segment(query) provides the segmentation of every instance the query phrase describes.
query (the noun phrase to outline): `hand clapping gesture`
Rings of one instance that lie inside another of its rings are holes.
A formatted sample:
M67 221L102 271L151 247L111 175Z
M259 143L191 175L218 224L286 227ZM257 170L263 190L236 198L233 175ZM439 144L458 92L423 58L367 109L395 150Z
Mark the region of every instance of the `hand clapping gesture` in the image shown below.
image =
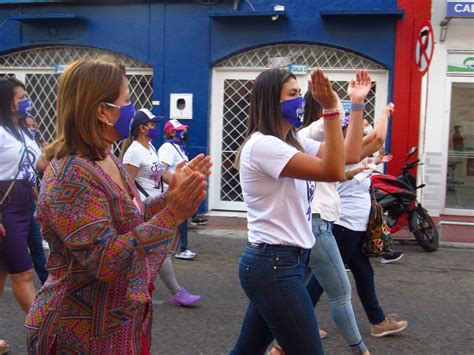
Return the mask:
M204 154L200 154L187 164L184 161L178 164L171 180L167 193L167 206L176 219L177 225L195 213L200 204L206 196L206 179L211 173L212 164L209 157L204 156Z

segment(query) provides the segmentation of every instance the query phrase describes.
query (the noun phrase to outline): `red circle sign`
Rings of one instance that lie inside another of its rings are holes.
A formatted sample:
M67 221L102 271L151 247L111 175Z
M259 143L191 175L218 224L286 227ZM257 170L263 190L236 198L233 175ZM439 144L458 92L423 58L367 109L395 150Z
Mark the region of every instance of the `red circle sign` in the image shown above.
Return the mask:
M428 69L433 56L434 48L434 39L433 30L430 22L426 22L421 28L419 32L416 41L416 49L415 58L417 67L423 76Z

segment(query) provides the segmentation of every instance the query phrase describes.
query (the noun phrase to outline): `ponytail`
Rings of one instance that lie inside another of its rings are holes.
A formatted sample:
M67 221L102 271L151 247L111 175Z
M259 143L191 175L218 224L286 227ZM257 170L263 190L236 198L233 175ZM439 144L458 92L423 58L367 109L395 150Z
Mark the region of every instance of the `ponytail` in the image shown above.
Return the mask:
M120 161L123 161L123 158L126 152L132 143L132 142L138 138L140 130L140 126L138 126L131 132L130 133L129 137L123 140L120 145L120 150L119 157Z

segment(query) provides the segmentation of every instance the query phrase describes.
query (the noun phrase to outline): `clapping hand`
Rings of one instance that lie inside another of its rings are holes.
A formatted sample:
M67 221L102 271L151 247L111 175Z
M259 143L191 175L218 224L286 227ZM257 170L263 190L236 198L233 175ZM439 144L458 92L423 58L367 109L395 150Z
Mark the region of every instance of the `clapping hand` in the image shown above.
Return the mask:
M393 103L391 101L390 103L386 105L384 109L384 113L388 116L392 115L394 111L394 107L395 107Z
M211 174L210 169L212 165L209 157L204 156L204 154L200 154L187 164L184 161L178 164L171 180L167 193L167 207L174 216L178 224L194 214L206 195L206 177Z
M356 79L350 81L347 89L351 102L356 103L362 103L365 99L370 91L371 85L371 78L366 70L361 70L356 73Z
M321 105L323 109L334 109L338 108L339 99L336 93L332 88L330 80L328 78L321 69L317 68L315 71L311 72L311 78L308 82L308 87L311 91L314 99L316 101Z

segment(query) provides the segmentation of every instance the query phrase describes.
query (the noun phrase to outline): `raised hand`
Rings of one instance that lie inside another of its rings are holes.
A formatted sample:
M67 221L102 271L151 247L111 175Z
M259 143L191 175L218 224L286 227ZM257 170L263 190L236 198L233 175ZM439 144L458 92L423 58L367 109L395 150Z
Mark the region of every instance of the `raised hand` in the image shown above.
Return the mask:
M308 87L311 91L314 99L316 101L321 105L323 109L334 109L338 108L339 99L336 93L332 88L330 81L328 78L320 68L319 68L312 72L311 73L311 78L308 82Z
M393 103L391 102L385 106L384 110L384 114L387 114L388 116L392 115L394 111L394 107L395 107Z
M351 102L358 103L362 103L365 99L370 91L371 85L371 78L366 70L361 70L356 73L356 79L349 82L347 91L350 98Z

